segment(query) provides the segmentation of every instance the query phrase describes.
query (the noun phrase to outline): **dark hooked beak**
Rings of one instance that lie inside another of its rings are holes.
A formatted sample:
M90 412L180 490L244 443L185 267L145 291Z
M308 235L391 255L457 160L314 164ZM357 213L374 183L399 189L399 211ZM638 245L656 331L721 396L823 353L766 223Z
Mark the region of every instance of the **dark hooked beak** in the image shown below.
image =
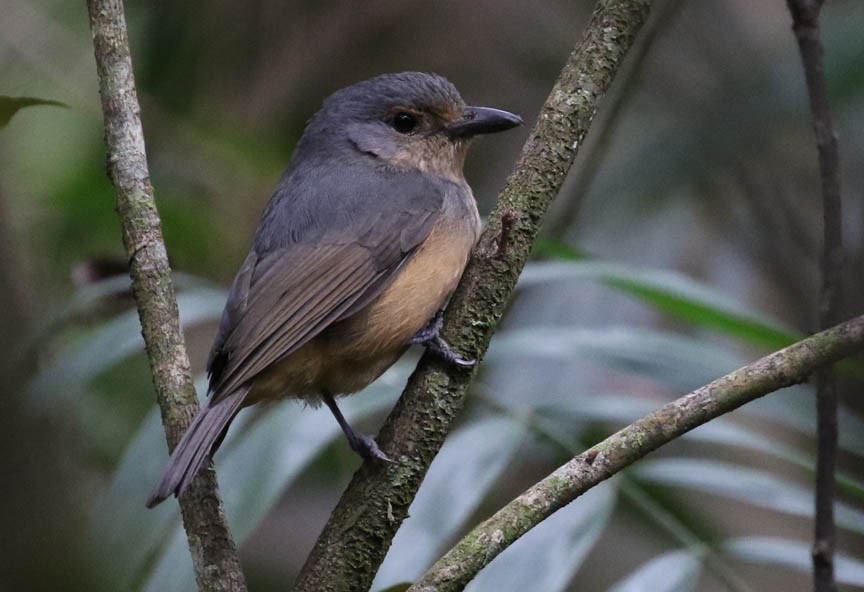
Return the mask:
M447 136L453 139L458 138L468 138L476 135L492 133L508 130L523 123L521 117L509 112L492 108L471 106L466 108L463 118L448 125L445 129Z

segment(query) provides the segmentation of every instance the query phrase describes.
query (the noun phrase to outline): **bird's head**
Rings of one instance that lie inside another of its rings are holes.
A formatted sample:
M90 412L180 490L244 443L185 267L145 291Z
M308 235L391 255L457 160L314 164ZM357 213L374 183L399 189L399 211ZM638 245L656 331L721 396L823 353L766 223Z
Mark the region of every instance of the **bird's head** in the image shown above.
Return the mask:
M462 178L462 168L467 149L473 136L507 130L522 123L521 117L508 112L491 108L467 106L452 83L439 75L417 72L406 72L379 76L339 90L326 99L321 110L311 119L297 152L335 149L370 156L379 161L381 166L412 169L456 180Z

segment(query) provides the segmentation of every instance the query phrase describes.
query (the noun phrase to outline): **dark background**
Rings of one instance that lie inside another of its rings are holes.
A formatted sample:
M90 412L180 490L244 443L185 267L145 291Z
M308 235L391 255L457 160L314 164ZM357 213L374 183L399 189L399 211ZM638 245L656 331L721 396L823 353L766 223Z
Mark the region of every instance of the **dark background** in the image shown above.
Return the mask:
M513 449L478 463L490 481L455 529L430 542L431 553L611 428L772 349L751 327L734 332L711 323L712 310L735 310L794 336L816 328L821 208L815 150L799 59L784 1L659 2L602 109L547 223L537 257L563 265L521 289L485 365L463 424L462 455L479 450L503 417L515 431ZM59 0L3 0L0 22L0 94L60 100L68 106L24 108L0 133L0 339L5 354L0 423L4 501L0 506L0 590L187 589L182 539L175 539L176 505L149 514L142 501L166 451L156 429L138 431L152 414L153 392L127 296L89 278L123 255L111 188L105 176L100 107L84 3ZM172 264L179 271L189 346L196 373L201 371L228 283L243 259L260 213L310 115L329 92L373 75L409 69L437 72L453 80L468 102L518 112L528 126L477 142L465 170L484 215L488 213L548 91L590 14L591 2L449 2L165 1L126 3L151 172ZM678 549L702 560L685 590L808 590L809 578L801 551L812 530L807 514L814 443L810 390L802 387L750 411L736 413L729 431L675 444L652 459L694 462L649 466L613 483L614 502L582 500L600 522L571 529L553 518L546 523L568 537L521 552L539 569L552 557L561 582L540 584L542 590L607 590L649 560ZM284 483L266 485L266 469L242 481L220 471L232 520L254 506L257 490L273 491L240 541L252 590L286 590L357 463L333 432ZM842 158L846 255L843 318L860 313L864 273L864 40L864 4L837 0L824 7L825 64ZM839 551L859 562L845 567L864 582L864 510L861 372L843 374L842 517ZM598 280L602 273L574 276L567 269L576 255L627 266L617 270L632 281L699 282L701 293L684 292L715 309L685 315ZM373 434L401 387L400 376L391 376L364 427ZM773 537L768 557L723 545L742 537ZM381 586L416 577L424 562L401 559ZM296 450L296 444L274 444L285 426L260 426L261 450ZM278 409L285 417L327 415L291 403ZM567 409L551 425L543 408ZM394 548L424 547L397 539ZM169 571L172 554L182 575ZM468 496L465 489L439 495Z

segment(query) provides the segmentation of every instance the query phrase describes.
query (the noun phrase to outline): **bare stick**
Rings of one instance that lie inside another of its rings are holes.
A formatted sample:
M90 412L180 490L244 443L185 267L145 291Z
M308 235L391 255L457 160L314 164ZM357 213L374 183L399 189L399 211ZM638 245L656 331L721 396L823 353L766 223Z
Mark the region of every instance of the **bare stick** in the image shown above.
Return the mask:
M648 13L648 0L599 0L582 39L569 58L540 113L539 118L506 185L446 313L442 336L468 358L482 358L529 254L547 208L561 187L598 107ZM367 590L431 463L464 404L467 389L475 369L457 368L426 354L376 439L380 447L396 464L366 462L356 474L330 518L298 578L295 591L348 591Z
M823 222L822 285L819 302L819 326L823 329L836 323L840 315L841 278L843 253L842 244L841 206L838 146L831 115L823 64L823 49L820 38L819 19L822 0L787 0L793 20L793 30L797 39L804 69L818 152L823 204ZM833 592L836 588L834 572L835 529L833 507L835 494L834 477L836 463L838 434L837 419L838 398L835 373L831 367L824 367L817 374L818 448L816 474L814 544L812 549L814 591L819 592Z
M529 489L472 531L438 561L419 581L409 588L409 592L453 592L461 590L486 565L522 535L553 513L590 489L656 449L691 430L744 404L781 388L802 382L814 371L864 348L864 316L860 316L833 328L812 336L739 369L668 404L651 414L631 424L590 449L575 457Z
M117 193L116 208L121 219L123 239L129 258L133 289L168 443L173 449L197 412L198 406L183 337L159 218L150 182L122 2L118 0L87 0L104 117L108 172ZM245 592L246 588L236 548L229 531L217 489L214 471L204 471L180 501L181 509L199 589L210 592Z

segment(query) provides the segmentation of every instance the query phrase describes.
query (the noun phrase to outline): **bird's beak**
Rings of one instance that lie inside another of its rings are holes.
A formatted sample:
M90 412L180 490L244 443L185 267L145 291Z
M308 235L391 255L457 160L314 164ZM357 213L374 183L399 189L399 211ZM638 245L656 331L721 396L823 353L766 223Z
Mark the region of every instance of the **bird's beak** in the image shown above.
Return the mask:
M445 129L447 136L453 139L458 138L468 138L476 135L492 133L508 130L523 123L521 117L509 112L492 108L471 106L466 108L463 118L448 125Z

